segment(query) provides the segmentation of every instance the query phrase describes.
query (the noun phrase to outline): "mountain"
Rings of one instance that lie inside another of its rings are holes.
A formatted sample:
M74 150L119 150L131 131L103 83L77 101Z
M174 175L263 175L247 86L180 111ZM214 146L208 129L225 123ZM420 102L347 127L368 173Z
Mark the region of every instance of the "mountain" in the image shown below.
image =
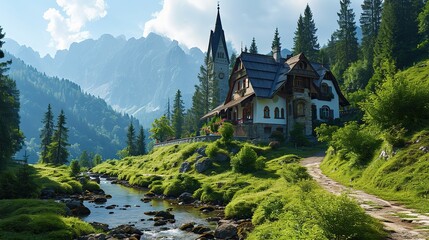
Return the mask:
M115 109L130 114L141 120L144 126L149 126L154 119L162 115L165 111L168 98L173 98L175 93L179 88L182 92L185 106L190 106L192 95L194 91L194 85L198 82L197 75L204 59L204 53L197 48L183 50L176 41L165 38L151 32L146 38L132 38L127 40L123 37L114 37L110 35L103 35L97 40L90 39L77 43L73 43L68 50L59 50L53 58L48 55L42 58L39 54L30 48L18 44L12 40L6 40L5 49L34 67L50 76L56 76L69 79L81 86L84 91L99 97L103 99Z
M37 161L37 154L40 144L40 129L43 125L41 121L49 103L51 104L55 121L61 110L64 109L67 124L66 125L69 129L70 159L78 157L83 150L90 152L102 154L103 158L114 158L118 150L125 148L127 127L132 120L135 127L139 125L138 121L127 115L119 113L114 110L102 99L84 92L77 84L65 79L60 79L56 77L49 77L45 74L40 73L33 67L27 65L21 60L6 52L5 59L11 59L12 63L8 72L9 77L16 81L17 87L20 92L20 103L21 129L24 133L26 137L24 150L30 155L29 160L33 163ZM17 156L22 156L22 152Z

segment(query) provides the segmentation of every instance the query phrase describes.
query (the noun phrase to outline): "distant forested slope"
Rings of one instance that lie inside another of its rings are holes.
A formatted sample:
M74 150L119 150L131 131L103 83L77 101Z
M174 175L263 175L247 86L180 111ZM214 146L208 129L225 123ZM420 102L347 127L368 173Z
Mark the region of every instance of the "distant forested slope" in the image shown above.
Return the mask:
M29 161L34 163L38 159L37 154L40 142L39 138L42 118L47 109L48 104L51 104L55 118L55 121L61 109L64 110L67 120L67 126L69 129L70 159L78 156L84 150L95 153L99 153L105 158L111 158L115 157L117 151L125 147L126 131L130 121L134 121L135 126L139 123L127 115L121 114L115 111L102 99L83 92L78 85L68 80L54 77L49 77L26 64L12 55L7 54L6 59L12 59L13 62L8 73L9 76L16 81L20 94L21 109L20 113L21 117L21 127L26 137L26 146L24 148L30 156Z

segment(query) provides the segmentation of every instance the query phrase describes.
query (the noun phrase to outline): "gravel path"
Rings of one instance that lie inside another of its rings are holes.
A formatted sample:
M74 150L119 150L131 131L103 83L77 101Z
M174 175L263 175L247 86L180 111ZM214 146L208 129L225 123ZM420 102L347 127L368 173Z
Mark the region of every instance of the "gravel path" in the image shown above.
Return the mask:
M344 193L355 199L366 212L374 218L379 219L389 233L389 239L429 239L429 216L417 213L418 212L391 201L387 201L373 195L341 185L341 184L329 178L322 173L320 169L320 164L324 157L324 152L311 157L305 158L301 161L301 165L307 168L310 175L324 188L330 192L338 195Z

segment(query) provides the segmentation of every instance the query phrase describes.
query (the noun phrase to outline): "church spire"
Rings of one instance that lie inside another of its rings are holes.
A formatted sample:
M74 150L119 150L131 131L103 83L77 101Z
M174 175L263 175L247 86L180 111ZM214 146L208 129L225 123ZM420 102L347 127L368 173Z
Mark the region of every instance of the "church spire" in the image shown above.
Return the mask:
M217 8L217 17L215 27L215 33L218 32L219 32L223 31L220 15L220 6L218 1Z

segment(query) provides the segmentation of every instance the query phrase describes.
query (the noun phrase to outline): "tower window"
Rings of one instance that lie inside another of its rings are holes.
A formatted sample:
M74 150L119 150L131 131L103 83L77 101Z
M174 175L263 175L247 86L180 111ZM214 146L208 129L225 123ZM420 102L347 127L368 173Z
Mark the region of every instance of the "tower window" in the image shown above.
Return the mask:
M277 106L274 111L274 115L276 115L273 117L277 119L280 118L279 113L279 109Z
M217 55L218 58L225 58L225 54L222 52L218 52Z
M264 118L270 118L270 111L268 106L265 106L264 109Z

